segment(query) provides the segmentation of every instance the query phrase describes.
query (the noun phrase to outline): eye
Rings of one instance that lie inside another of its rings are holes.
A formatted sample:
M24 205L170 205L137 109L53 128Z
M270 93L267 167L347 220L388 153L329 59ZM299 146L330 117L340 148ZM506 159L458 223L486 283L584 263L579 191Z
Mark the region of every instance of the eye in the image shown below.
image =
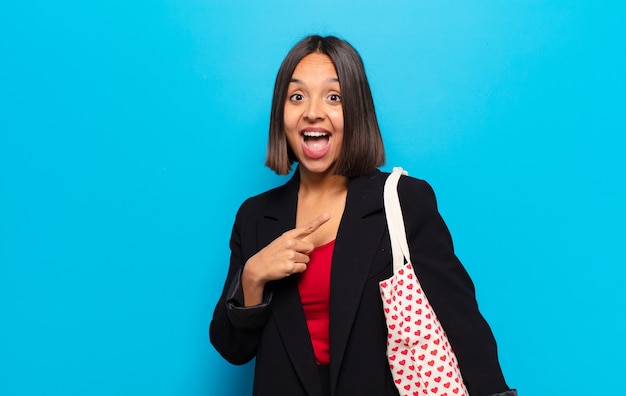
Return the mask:
M299 93L296 93L291 95L290 94L289 99L290 101L295 102L301 101L304 99L303 95Z
M341 103L341 96L338 94L331 94L328 96L328 100L331 102Z

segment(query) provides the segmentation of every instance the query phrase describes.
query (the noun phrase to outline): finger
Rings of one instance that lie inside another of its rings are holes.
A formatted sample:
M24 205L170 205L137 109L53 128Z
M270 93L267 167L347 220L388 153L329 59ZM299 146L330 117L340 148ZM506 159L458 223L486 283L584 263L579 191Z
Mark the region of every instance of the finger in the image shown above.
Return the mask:
M315 246L310 242L299 239L289 239L286 243L285 247L290 251L294 252L294 254L305 253L303 254L308 254L314 250Z
M320 226L327 222L330 218L330 213L324 213L305 225L297 228L293 230L293 237L299 239L303 238L311 234L317 230Z
M295 253L293 260L294 263L296 264L301 263L308 264L309 260L310 262L310 257L309 257L307 252L301 253L297 252L299 253Z
M301 273L305 271L307 269L307 265L302 263L295 263L291 269L291 270L287 275L287 276L292 275L297 273Z

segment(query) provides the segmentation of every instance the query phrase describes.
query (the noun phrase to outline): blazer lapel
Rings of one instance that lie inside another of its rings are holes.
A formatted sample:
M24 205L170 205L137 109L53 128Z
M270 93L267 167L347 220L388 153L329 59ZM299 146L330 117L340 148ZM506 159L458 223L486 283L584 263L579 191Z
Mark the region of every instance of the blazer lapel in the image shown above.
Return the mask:
M350 179L346 207L338 232L333 259L331 281L330 314L331 388L335 387L338 373L342 363L350 331L361 297L368 273L386 229L386 222L383 213L383 196L382 192L384 180L378 172L373 176Z
M272 282L271 288L273 292L272 307L272 317L276 325L296 372L304 386L311 396L322 396L319 374L315 364L315 358L297 285L297 277L289 277L280 281ZM299 185L299 173L297 169L291 180L284 185L264 215L258 226L257 232L258 250L262 249L283 233L294 228L296 220L297 196Z

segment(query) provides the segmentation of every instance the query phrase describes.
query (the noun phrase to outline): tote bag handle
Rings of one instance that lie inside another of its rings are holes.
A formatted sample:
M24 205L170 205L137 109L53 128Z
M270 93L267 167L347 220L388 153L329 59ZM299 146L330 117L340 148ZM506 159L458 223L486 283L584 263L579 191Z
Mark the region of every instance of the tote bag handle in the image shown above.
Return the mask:
M394 274L406 263L410 263L411 261L406 235L405 227L401 208L397 190L398 181L402 175L408 175L408 173L400 167L394 167L392 172L386 180L384 188L384 205L391 243L392 251Z

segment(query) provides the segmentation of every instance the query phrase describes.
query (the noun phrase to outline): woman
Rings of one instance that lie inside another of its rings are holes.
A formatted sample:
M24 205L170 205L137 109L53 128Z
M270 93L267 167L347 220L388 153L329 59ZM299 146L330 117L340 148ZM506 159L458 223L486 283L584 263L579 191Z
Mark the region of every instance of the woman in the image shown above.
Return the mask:
M231 260L224 291L216 307L210 329L211 342L225 359L234 364L243 364L256 357L254 395L398 395L386 358L387 334L378 283L392 274L390 244L383 208L383 187L387 174L376 169L384 163L384 151L370 90L360 55L346 42L334 37L309 36L298 43L285 58L277 75L273 98L266 165L279 174L287 174L295 161L298 166L292 178L284 185L247 200L237 213L231 239ZM490 329L478 310L472 282L454 254L448 230L438 212L433 191L426 182L403 176L398 188L415 270L457 356L465 383L472 396L515 395L506 385L498 362L495 342Z

